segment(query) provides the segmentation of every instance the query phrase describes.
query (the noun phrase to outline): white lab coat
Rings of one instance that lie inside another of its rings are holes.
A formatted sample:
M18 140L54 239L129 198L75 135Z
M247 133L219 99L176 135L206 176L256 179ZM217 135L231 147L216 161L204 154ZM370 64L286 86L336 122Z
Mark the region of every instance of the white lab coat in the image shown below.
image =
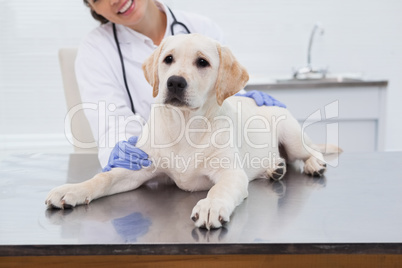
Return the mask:
M130 107L129 97L125 89L121 65L113 34L112 24L108 23L98 27L88 34L79 47L75 66L78 85L83 103L90 103L90 108L84 110L94 137L98 145L99 152L98 157L102 167L106 166L111 151L119 140L126 140L132 136L138 136L142 130L142 124L134 117ZM147 122L153 101L152 89L145 79L141 68L142 64L156 48L151 39L122 25L116 25L118 37L125 65L128 86L132 97L136 114ZM200 33L222 42L223 36L221 31L214 22L207 18L198 15L176 10L172 10L177 20L185 24L192 33ZM156 2L159 8L167 14L167 26L165 38L171 35L170 25L174 20L164 3ZM175 34L187 33L183 27L175 25Z

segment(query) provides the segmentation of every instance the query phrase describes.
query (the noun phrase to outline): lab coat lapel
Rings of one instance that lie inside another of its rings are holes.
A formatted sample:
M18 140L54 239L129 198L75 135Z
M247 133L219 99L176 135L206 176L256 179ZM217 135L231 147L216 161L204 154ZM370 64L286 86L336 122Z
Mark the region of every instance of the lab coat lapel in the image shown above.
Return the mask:
M153 45L151 40L147 37L127 27L121 25L117 25L117 32L120 46L123 54L124 60L131 61L141 64L146 60L153 51L155 49Z

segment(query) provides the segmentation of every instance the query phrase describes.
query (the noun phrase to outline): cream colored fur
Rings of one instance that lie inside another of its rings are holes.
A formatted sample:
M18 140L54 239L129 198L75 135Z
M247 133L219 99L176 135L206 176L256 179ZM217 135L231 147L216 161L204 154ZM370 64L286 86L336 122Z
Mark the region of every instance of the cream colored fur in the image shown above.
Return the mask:
M153 87L153 95L157 98L151 112L151 116L138 141L137 146L148 154L153 162L151 166L137 171L115 168L108 172L97 174L91 179L78 184L68 184L53 189L45 200L48 206L61 208L89 203L93 200L104 196L132 190L158 175L166 174L183 190L190 191L209 190L207 197L199 201L193 209L191 216L197 227L218 228L228 221L235 208L248 196L248 182L257 178L266 178L281 179L286 171L285 160L279 154L279 143L285 148L288 161L300 160L304 161L304 173L312 175L322 175L326 168L319 147L314 145L308 140L302 141L301 128L287 109L267 106L257 107L253 99L232 96L244 87L248 79L247 71L240 65L229 50L211 39L196 34L171 37L163 42L143 65L145 77ZM184 98L184 105L165 104L168 97L167 80L173 76L183 77L187 82ZM205 59L210 64L206 67L197 66L198 59ZM163 60L172 55L173 61L168 64ZM262 159L267 161L257 162Z

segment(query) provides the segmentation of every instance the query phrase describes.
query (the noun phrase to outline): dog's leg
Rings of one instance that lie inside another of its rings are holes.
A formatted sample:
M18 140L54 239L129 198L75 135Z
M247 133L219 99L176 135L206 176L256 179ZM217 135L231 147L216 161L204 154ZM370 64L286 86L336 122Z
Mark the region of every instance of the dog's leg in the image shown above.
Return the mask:
M326 165L324 161L324 157L320 151L312 142L307 135L303 135L302 130L298 122L289 114L286 119L278 125L278 133L279 141L284 148L285 149L288 160L292 161L299 160L304 160L304 173L314 176L322 176L326 169Z
M137 188L153 176L151 169L144 168L137 171L132 171L121 168L113 168L111 171L97 174L92 179L76 184L66 184L55 188L49 192L45 203L48 207L65 209L63 208L71 208L77 206L77 205L88 204L93 200L101 197L132 190Z
M216 171L210 178L215 184L209 191L206 198L199 201L192 211L191 217L197 227L210 229L219 228L226 222L230 221L230 216L234 210L248 195L248 178L246 174L243 170L222 169Z

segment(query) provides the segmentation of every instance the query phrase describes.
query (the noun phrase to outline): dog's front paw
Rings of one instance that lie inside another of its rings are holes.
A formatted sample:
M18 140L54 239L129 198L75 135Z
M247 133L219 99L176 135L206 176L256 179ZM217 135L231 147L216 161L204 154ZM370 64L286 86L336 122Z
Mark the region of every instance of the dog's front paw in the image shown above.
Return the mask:
M66 184L61 186L57 187L50 191L46 199L45 204L50 208L68 209L82 204L88 204L91 200L90 194L85 188L78 184Z
M309 175L318 177L323 176L323 175L326 170L326 164L323 162L314 157L311 157L305 161L304 169L304 173L308 174Z
M222 225L229 221L231 212L230 206L226 202L222 200L205 198L205 199L200 200L197 204L193 209L191 217L197 227L204 228L208 229L208 230L222 227Z

